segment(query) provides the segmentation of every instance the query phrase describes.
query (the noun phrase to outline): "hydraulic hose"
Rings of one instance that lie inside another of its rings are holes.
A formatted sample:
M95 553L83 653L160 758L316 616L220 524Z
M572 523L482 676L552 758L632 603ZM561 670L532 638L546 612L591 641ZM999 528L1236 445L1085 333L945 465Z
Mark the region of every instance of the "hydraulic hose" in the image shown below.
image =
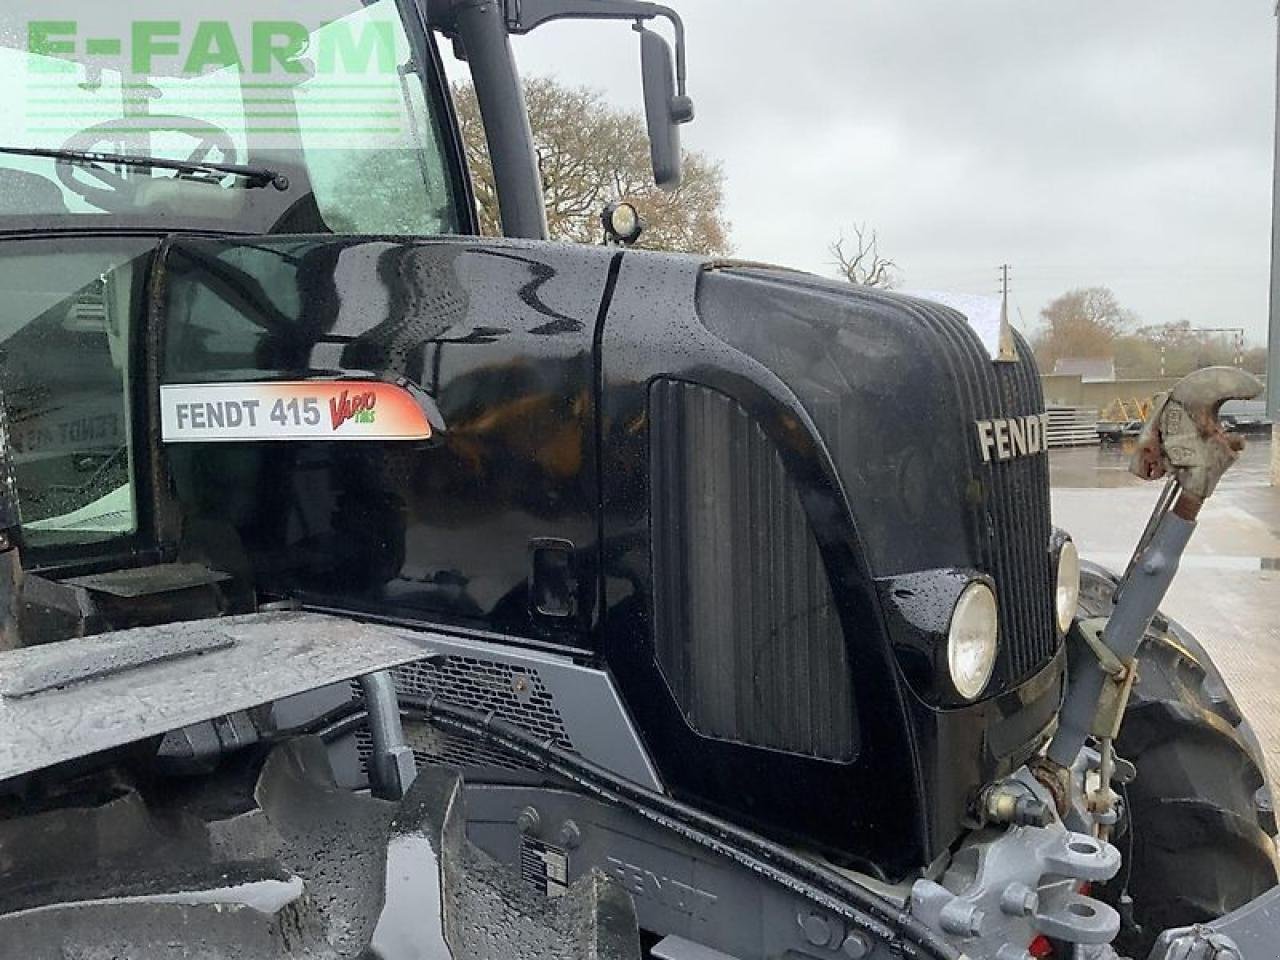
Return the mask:
M492 715L432 699L405 705L408 712L419 711L440 728L489 742L571 783L603 801L629 809L677 835L781 885L829 911L890 948L913 960L963 960L964 954L906 910L836 872L738 826L626 780L551 742L538 739Z

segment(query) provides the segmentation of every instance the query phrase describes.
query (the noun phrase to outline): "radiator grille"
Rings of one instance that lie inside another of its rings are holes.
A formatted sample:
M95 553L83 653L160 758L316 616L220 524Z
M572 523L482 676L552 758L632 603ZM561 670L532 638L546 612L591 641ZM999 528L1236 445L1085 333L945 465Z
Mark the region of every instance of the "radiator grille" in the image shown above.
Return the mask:
M651 521L655 652L666 681L692 728L708 736L827 759L850 760L855 756L857 732L845 642L826 572L806 514L773 442L738 403L708 387L672 380L656 380L650 388Z
M1013 685L1045 665L1058 647L1053 608L1054 593L1048 547L1051 528L1047 455L1029 456L1001 462L983 463L977 442L966 444L970 475L984 478L982 503L974 513L973 541L978 545L981 568L996 581L1001 629L1001 658L999 673ZM1018 336L1019 363L993 363L984 353L973 349L967 330L931 304L916 303L919 314L948 346L960 402L961 427L971 436L974 420L1039 414L1045 410L1035 361L1025 341Z

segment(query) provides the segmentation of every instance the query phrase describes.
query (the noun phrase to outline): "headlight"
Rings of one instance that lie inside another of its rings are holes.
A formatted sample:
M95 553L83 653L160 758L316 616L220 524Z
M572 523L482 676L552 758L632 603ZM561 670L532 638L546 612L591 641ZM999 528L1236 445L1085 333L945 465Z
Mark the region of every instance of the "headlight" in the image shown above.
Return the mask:
M996 657L998 629L998 615L995 594L985 582L973 581L964 588L953 610L947 639L947 658L952 685L964 699L973 700L981 694L990 679Z
M1058 628L1064 634L1069 630L1076 613L1080 586L1080 563L1077 549L1072 541L1066 540L1059 549L1057 559L1055 609Z

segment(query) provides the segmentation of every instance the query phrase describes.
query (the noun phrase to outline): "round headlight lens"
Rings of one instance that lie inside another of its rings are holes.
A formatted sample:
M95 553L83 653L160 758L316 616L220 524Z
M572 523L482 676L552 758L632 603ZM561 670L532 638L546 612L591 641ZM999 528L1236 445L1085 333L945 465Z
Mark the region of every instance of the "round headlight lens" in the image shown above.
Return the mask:
M1073 542L1069 540L1064 543L1059 551L1056 578L1055 609L1058 629L1065 634L1069 629L1076 613L1080 586L1080 562L1078 552Z
M998 616L995 594L985 582L973 581L964 588L953 611L948 634L947 653L949 670L953 686L962 697L971 700L979 696L985 688L991 676L997 652Z

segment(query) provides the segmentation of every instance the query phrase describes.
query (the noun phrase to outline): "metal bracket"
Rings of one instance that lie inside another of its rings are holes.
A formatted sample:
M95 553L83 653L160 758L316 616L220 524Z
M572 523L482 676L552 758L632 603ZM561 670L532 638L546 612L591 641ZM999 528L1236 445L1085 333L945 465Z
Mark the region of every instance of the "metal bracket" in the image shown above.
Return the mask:
M1137 673L1136 659L1121 660L1117 655L1103 640L1103 634L1108 622L1107 618L1095 618L1078 622L1075 626L1090 652L1094 655L1105 675L1105 680L1090 733L1101 738L1114 739L1118 733Z

